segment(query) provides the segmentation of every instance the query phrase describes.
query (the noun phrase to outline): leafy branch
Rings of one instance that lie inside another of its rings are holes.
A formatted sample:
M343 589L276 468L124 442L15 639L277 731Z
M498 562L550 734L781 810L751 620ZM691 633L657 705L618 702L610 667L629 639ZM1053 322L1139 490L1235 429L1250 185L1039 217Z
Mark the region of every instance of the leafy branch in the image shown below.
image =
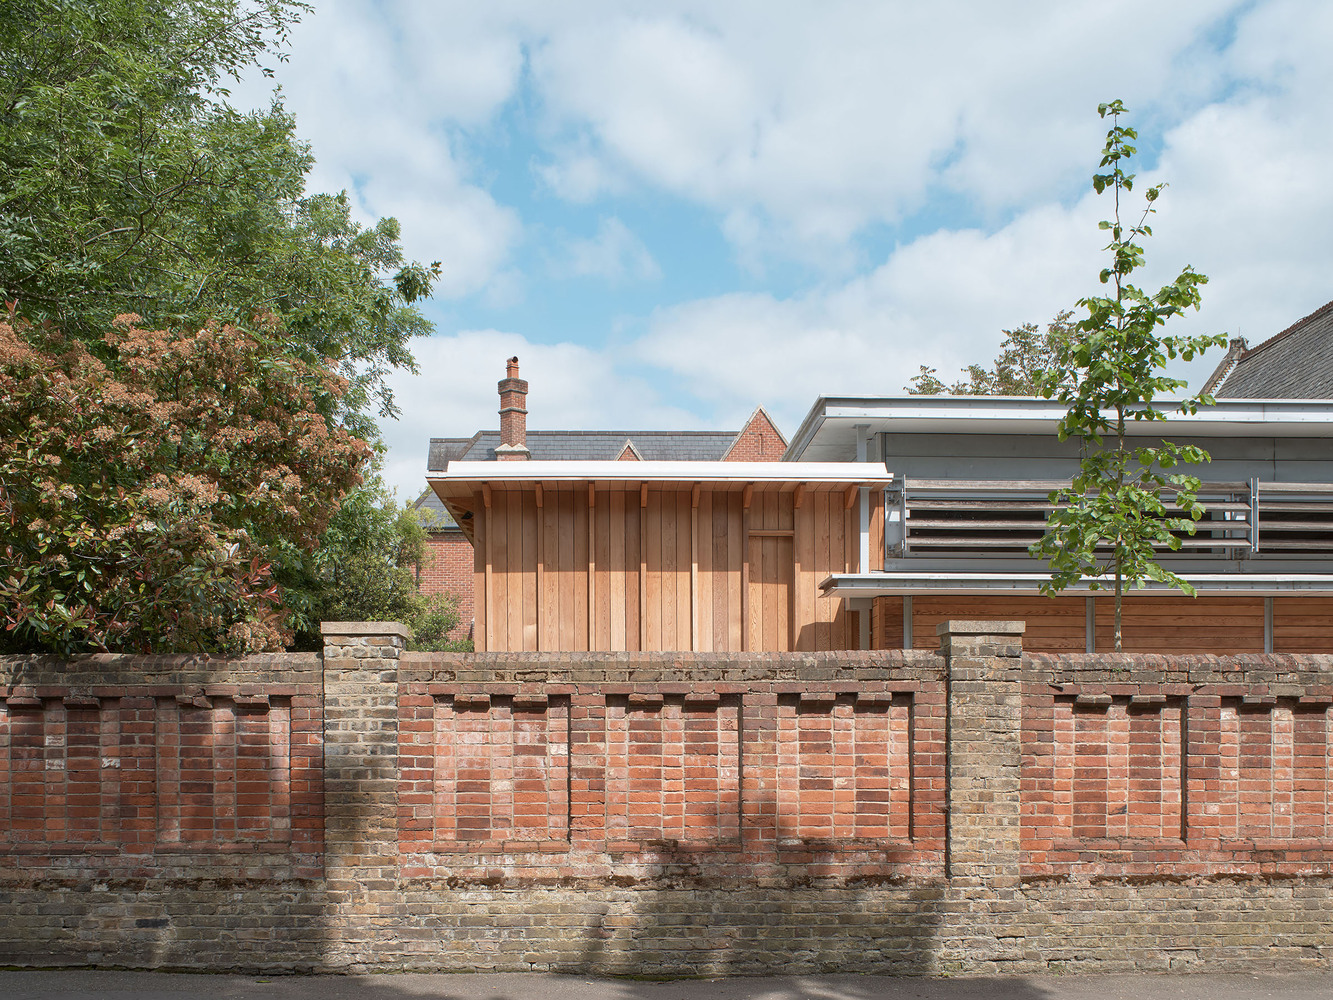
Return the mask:
M1146 262L1141 240L1153 235L1148 221L1165 185L1159 184L1145 191L1145 208L1135 224L1122 222L1122 195L1131 193L1135 176L1124 168L1136 152L1137 131L1119 122L1128 109L1118 100L1099 106L1099 116L1112 119L1093 186L1096 193L1113 192L1113 216L1098 225L1112 237L1104 249L1112 260L1099 274L1100 283L1113 286L1113 294L1084 297L1076 305L1088 313L1073 326L1073 336L1057 346L1055 364L1041 375L1040 391L1047 398L1054 397L1068 409L1058 425L1059 440L1080 439L1083 459L1070 487L1050 494L1053 510L1044 537L1031 547L1032 555L1049 560L1051 576L1041 589L1050 596L1086 579L1091 589L1101 589L1109 575L1115 594L1115 650L1123 649L1122 610L1124 588L1154 580L1193 596L1194 588L1183 578L1157 562L1160 552L1180 549L1179 533L1191 534L1206 511L1198 499L1199 480L1189 473L1168 471L1181 466L1197 466L1211 459L1202 447L1170 443L1129 445L1129 422L1167 420L1169 412L1155 405L1158 396L1184 389L1186 382L1161 374L1169 359L1190 360L1206 349L1226 343L1225 335L1161 335L1157 329L1190 308L1198 309L1207 277L1186 266L1174 281L1151 294L1128 280ZM1178 402L1176 412L1191 413L1214 400L1202 392Z

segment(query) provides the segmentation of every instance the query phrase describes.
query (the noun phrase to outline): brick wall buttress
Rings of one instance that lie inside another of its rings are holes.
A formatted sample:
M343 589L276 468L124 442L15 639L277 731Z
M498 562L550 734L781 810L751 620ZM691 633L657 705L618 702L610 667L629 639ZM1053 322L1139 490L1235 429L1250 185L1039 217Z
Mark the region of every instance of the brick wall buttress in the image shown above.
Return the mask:
M398 704L399 685L398 662L411 635L407 627L397 623L323 622L324 652L325 844L326 940L324 966L344 972L390 964L399 940L403 898L398 879L398 803L400 787Z

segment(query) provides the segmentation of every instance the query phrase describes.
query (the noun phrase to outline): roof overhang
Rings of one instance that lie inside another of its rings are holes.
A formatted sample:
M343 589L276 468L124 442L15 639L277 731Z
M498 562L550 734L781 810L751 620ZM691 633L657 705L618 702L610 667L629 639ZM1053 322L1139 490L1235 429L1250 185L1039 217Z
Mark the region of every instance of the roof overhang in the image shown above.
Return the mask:
M1027 397L907 396L903 397L819 397L802 423L784 455L784 461L802 461L807 452L816 460L834 453L854 451L858 426L871 434L988 434L1053 436L1066 409L1055 400ZM1130 421L1128 428L1130 436L1159 437L1168 425L1171 434L1198 437L1321 437L1333 434L1333 400L1293 399L1225 399L1192 414L1172 412L1172 400L1159 400L1158 408L1170 414L1167 424L1156 421Z
M862 574L833 574L819 583L824 595L851 599L919 595L974 596L1001 593L1037 594L1050 575L1041 573L1012 573L891 571ZM1202 594L1240 594L1256 596L1300 595L1313 596L1333 596L1333 574L1290 574L1186 573L1181 575ZM1093 592L1086 580L1067 588L1067 592L1089 594ZM1143 591L1163 592L1172 589L1155 581L1147 581ZM1098 593L1109 596L1110 581L1102 580Z
M525 488L533 485L591 483L606 489L630 489L647 483L651 488L689 488L694 485L739 489L747 485L806 487L885 486L894 478L882 465L849 462L792 464L776 462L618 461L510 461L506 462L450 462L444 472L427 476L427 481L440 497L461 490L471 491L485 484L493 489Z
M698 488L712 492L795 493L799 490L810 493L846 491L850 501L859 487L884 487L894 480L882 464L858 463L814 463L690 461L510 461L450 462L443 472L427 475L427 482L470 540L473 536L472 524L479 507L489 506L494 493L531 492L540 499L544 491L583 489L599 491L686 491Z

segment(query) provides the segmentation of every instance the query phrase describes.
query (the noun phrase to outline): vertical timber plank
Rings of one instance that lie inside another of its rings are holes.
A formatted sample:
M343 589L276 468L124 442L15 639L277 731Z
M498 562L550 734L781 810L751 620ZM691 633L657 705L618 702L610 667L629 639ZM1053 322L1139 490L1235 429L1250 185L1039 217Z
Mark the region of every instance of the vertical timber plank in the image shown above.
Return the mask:
M698 494L699 488L696 484L692 497L690 515L690 554L691 558L690 581L690 649L696 651L700 649L699 594L699 564L698 523L699 519Z
M627 575L626 556L628 529L626 514L626 493L617 490L610 495L608 504L610 557L609 562L609 609L610 625L609 648L616 651L624 651L628 648L626 642L627 618L626 595L626 579Z
M644 509L645 522L643 543L646 555L644 627L644 650L658 651L665 648L662 637L662 584L663 570L662 509L664 493L657 491L648 494L647 505Z
M682 490L676 494L677 528L677 563L678 569L676 595L676 618L677 626L674 650L692 650L692 589L691 528L693 511L690 491Z
M522 586L523 598L522 643L520 648L526 651L534 651L538 649L540 554L538 548L540 511L536 506L535 495L527 492L519 494L522 500Z
M474 595L478 595L474 602L474 621L473 636L475 649L483 652L491 648L488 627L489 618L488 609L491 599L491 557L489 521L490 511L478 491L474 498Z
M711 651L715 650L714 618L713 503L714 494L710 491L701 494L696 523L696 543L699 559L699 588L697 601L699 650Z

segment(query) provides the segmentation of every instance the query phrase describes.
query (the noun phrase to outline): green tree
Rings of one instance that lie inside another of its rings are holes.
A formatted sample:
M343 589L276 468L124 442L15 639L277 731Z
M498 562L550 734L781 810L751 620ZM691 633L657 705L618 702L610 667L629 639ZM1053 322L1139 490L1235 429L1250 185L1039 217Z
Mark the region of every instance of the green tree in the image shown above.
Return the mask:
M376 440L375 415L396 412L384 376L394 367L416 370L407 342L431 330L417 306L430 293L439 268L405 260L395 219L362 226L353 221L347 195L305 192L312 158L280 101L250 113L230 107L227 87L234 79L279 60L291 26L310 7L298 0L11 0L0 23L0 292L31 325L11 323L17 345L57 371L76 345L87 350L76 366L104 365L97 377L118 383L140 377L121 347L106 336L120 314L136 313L189 344L204 329L225 355L251 351L250 336L262 333L265 364L341 377L307 379L300 385L329 434ZM350 552L335 536L325 547L317 539L356 480L354 471L312 489L281 521L245 521L263 514L231 497L227 517L180 497L151 517L131 494L101 494L66 509L61 528L99 538L108 526L143 517L178 532L201 531L175 547L208 587L184 570L154 583L157 612L135 611L132 635L116 612L91 624L106 602L75 612L58 598L28 609L7 640L57 648L147 648L156 629L160 648L257 648L292 630L308 636L309 611L318 604L332 556L311 571L312 551ZM202 489L224 492L232 486L220 469L252 462L242 443L225 436L211 442L218 466L197 471ZM243 594L266 595L265 629L247 638L220 639L213 620L241 621ZM88 410L77 415L84 432L113 435L153 417L126 404L123 412ZM29 524L40 519L11 519L7 531L18 560L48 543ZM241 551L253 562L252 582L242 587L233 580ZM18 464L11 469L9 501L21 505ZM162 402L160 387L137 398L148 409ZM202 368L182 376L185 388L207 381ZM60 456L48 440L29 458ZM97 462L85 456L82 475L95 482ZM11 424L4 443L31 442ZM206 562L233 544L237 551L216 565ZM147 555L140 573L166 565ZM64 373L73 381L88 377L81 367ZM304 460L289 454L286 468L298 469ZM233 540L210 548L212 535Z
M1139 586L1151 579L1194 595L1190 583L1157 563L1160 551L1180 548L1177 532L1192 533L1205 508L1197 499L1199 480L1190 474L1165 472L1179 465L1198 465L1211 459L1204 449L1170 443L1130 446L1126 437L1129 421L1166 421L1169 412L1154 405L1158 396L1184 388L1185 382L1161 374L1166 361L1179 357L1188 361L1207 348L1225 343L1225 335L1163 335L1157 329L1189 308L1199 308L1205 276L1186 266L1173 282L1150 294L1128 280L1146 262L1140 240L1152 235L1148 222L1164 184L1147 189L1142 213L1135 224L1122 223L1122 197L1132 190L1134 175L1124 170L1135 151L1136 131L1118 121L1127 110L1119 100L1099 106L1099 115L1112 121L1093 186L1098 195L1110 189L1114 198L1113 219L1099 223L1109 234L1110 265L1100 272L1101 284L1113 286L1112 294L1086 297L1077 304L1088 313L1073 326L1074 336L1058 342L1055 363L1042 374L1042 395L1057 398L1068 410L1059 425L1059 439L1078 438L1082 445L1082 461L1070 487L1052 494L1053 510L1044 537L1032 546L1032 554L1050 560L1051 575L1042 592L1053 595L1084 579L1095 590L1111 575L1115 594L1115 649L1122 649L1122 599L1125 586ZM1202 392L1177 403L1179 412L1192 413L1214 401Z
M402 621L413 629L412 649L463 649L447 639L460 620L454 599L441 595L422 595L417 588L415 568L428 559L425 527L415 511L399 507L378 474L373 470L367 481L346 497L322 538L322 544L301 563L299 571L306 578L285 590L301 596L302 605L294 608L297 647L317 648L320 641L318 629L321 621L358 620Z
M44 650L64 655L85 650L238 653L279 648L290 638L286 612L271 562L275 551L313 553L341 497L356 485L370 448L321 412L320 400L339 396L346 384L328 368L291 359L274 339L272 328L241 329L213 323L191 333L141 329L133 316L119 317L97 346L116 363L106 364L80 341L12 317L0 325L0 602L3 621L0 650Z
M1072 311L1061 311L1043 330L1031 322L1003 332L1005 337L992 369L974 364L967 367L967 377L947 386L939 377L936 369L923 365L905 389L911 395L943 395L1035 396L1041 394L1042 374L1055 366L1060 344L1068 341L1072 333Z
M256 311L278 316L289 352L310 364L331 357L349 384L339 404L363 437L373 432L363 415L376 401L382 413L394 412L383 375L392 367L414 367L407 340L430 329L414 304L429 294L439 268L404 261L397 222L387 218L368 228L353 223L346 195L306 194L305 178L314 161L277 98L268 109L244 113L228 105L227 83L278 58L292 24L309 7L296 0L12 0L0 22L0 291L28 320L45 321L96 348L115 315L135 312L157 327L198 327L209 321L245 324Z

